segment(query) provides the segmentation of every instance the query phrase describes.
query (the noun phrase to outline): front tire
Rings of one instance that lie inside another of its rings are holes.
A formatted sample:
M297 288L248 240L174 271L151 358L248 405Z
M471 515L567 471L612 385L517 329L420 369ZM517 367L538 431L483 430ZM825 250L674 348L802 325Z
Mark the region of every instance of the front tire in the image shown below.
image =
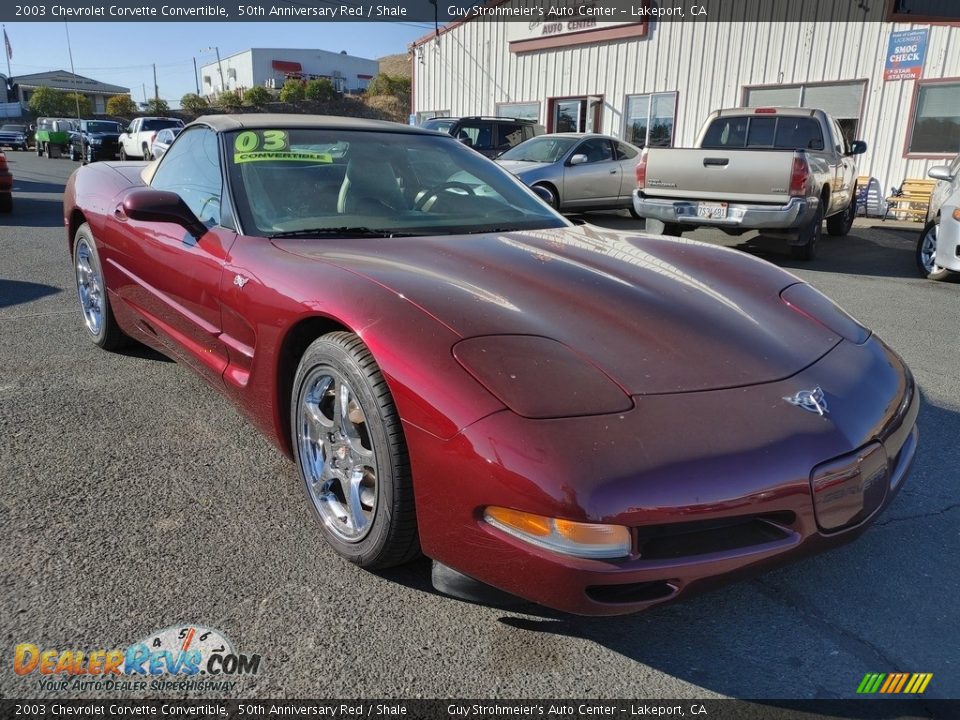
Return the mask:
M399 416L385 381L371 353L354 333L334 332L320 337L307 348L296 372L291 399L290 418L294 455L307 498L327 542L344 558L364 568L383 568L405 563L419 556L420 550L409 461Z
M935 260L939 230L939 218L927 223L921 233L916 246L916 261L921 276L934 281L945 280L952 272L937 265Z
M537 183L532 187L540 188L549 196L544 199L553 209L559 211L560 207L560 203L558 194L555 188L548 184L542 183Z
M830 236L846 236L852 228L856 213L856 205L857 189L855 185L854 186L851 200L848 206L843 212L827 218L827 231Z
M93 236L88 224L84 223L79 227L75 236L73 257L78 298L85 327L94 343L104 350L116 350L125 344L127 337L120 329L113 315L109 300L107 287L103 279L102 267Z
M142 146L143 160L148 161L152 161L152 156L147 145Z
M129 160L129 158L126 153L123 147L121 147L119 155L120 157L120 161L125 161Z

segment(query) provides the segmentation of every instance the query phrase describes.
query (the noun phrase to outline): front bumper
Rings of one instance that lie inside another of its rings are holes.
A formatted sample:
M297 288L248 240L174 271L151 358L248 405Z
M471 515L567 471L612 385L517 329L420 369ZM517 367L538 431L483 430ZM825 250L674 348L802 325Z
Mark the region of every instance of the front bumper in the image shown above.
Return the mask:
M636 408L625 413L588 418L529 421L505 410L478 421L447 442L411 427L406 428L414 474L421 542L426 555L468 576L509 593L558 610L585 615L621 615L687 596L709 587L845 543L859 535L894 498L909 471L917 444L918 391L901 359L874 337L860 347L845 341L811 367L786 380L753 387L635 398ZM488 505L511 507L546 516L626 525L635 541L631 557L616 561L580 559L543 550L495 529L481 519ZM841 527L819 516L825 503L814 501L813 469L877 443L886 457L882 492L863 492L863 506ZM831 408L826 417L807 412L782 400L802 387L821 385Z
M699 203L695 201L644 197L642 190L634 190L633 195L634 209L640 217L658 220L667 223L694 226L708 226L750 229L782 230L786 231L800 229L812 220L817 209L814 202L803 198L791 198L786 205L764 205L733 203L727 204L727 216L723 219L699 217L698 212Z

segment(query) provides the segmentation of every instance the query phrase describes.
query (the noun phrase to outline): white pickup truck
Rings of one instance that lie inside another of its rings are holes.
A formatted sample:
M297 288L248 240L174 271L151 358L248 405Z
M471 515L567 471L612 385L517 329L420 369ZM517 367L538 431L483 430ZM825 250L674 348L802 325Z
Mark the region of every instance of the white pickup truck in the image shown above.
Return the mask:
M144 117L134 119L123 133L119 136L120 160L142 159L152 160L151 149L153 139L160 130L168 128L185 126L183 121L177 118L157 117Z
M715 111L709 116L700 134L696 148L646 148L636 168L637 185L633 200L636 215L647 219L647 230L670 235L680 235L683 230L710 225L735 236L754 229L787 240L794 258L808 260L814 258L825 218L829 235L847 235L856 213L856 179L858 174L853 157L867 150L863 141L847 142L837 122L823 110L798 108L740 108Z

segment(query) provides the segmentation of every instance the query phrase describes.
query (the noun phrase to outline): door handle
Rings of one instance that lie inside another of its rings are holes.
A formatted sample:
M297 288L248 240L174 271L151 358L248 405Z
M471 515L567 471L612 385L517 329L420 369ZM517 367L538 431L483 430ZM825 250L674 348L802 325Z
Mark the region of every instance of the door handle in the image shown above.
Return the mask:
M125 222L129 219L122 202L115 207L113 214L116 220Z
M609 170L610 174L616 174L618 171L614 169L615 170Z

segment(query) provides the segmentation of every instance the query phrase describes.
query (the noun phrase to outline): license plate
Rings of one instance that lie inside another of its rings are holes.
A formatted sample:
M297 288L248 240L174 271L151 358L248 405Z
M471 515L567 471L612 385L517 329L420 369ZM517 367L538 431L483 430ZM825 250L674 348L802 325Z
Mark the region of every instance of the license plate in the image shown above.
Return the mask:
M712 219L718 219L722 220L727 218L728 208L727 203L706 203L702 202L698 204L698 217Z

